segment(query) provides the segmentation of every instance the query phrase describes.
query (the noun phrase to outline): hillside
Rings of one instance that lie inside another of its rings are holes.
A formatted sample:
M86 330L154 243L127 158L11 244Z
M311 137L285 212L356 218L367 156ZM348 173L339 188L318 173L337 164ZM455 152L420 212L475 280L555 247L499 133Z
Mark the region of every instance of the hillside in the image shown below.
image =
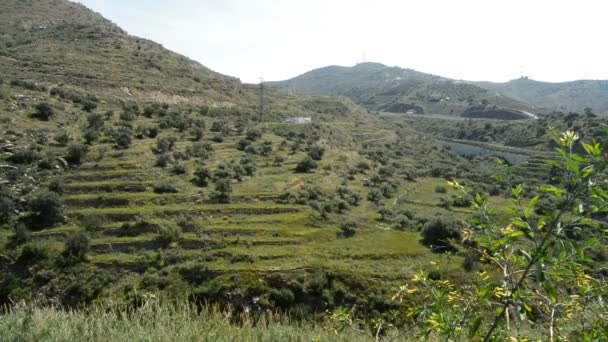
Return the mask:
M425 113L455 115L461 115L471 108L482 105L489 110L501 109L507 112L506 118L526 118L516 110L534 111L532 107L523 102L504 96L499 96L487 90L466 82L457 81L408 69L402 69L398 67L390 67L377 63L361 63L351 67L333 66L317 69L285 81L269 82L274 86L308 94L331 96L339 95L348 97L371 110L388 112L405 113L412 110L418 113ZM495 116L491 112L489 117Z
M558 83L542 82L534 80L525 77L503 83L481 82L475 82L475 84L483 88L532 104L536 106L543 107L557 111L567 112L572 111L582 113L587 106L597 113L604 113L608 112L608 81L604 80L582 80Z
M32 79L44 84L67 84L94 91L99 95L119 98L160 99L197 94L219 100L234 99L233 93L241 86L238 80L212 71L194 61L165 49L157 43L129 35L117 26L82 5L63 0L49 1L34 0L30 1L9 0L0 2L0 72L5 79Z

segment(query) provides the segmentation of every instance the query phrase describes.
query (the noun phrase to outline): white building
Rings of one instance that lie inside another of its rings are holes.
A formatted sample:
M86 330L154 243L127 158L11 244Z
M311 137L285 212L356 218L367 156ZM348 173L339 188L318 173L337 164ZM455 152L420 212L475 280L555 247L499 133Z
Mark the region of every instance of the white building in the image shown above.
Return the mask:
M285 120L286 123L299 124L307 124L312 122L312 118L310 117L292 117Z

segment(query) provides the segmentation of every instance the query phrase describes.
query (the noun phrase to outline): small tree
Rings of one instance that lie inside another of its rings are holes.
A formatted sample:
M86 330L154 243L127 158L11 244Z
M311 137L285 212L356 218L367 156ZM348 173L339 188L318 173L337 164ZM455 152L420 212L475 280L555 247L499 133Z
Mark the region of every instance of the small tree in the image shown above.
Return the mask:
M247 140L251 141L255 141L256 140L262 136L262 132L259 129L255 128L249 128L247 131L246 136Z
M104 125L104 120L102 115L98 113L89 113L86 118L88 124L87 128L89 128L97 130L101 129Z
M88 236L82 231L78 231L70 235L66 241L65 249L64 250L63 255L66 260L71 263L80 261L84 261L88 252L90 248L90 240Z
M37 104L35 108L36 108L36 113L33 115L43 121L48 121L55 113L55 112L52 106L46 102L42 102L38 104Z
M88 152L88 147L82 144L78 143L74 143L69 145L68 150L68 154L66 158L67 161L72 165L79 165L81 164L82 160L86 155Z
M434 217L427 221L422 230L423 243L431 247L434 251L438 252L447 250L453 248L451 240L460 239L459 227L458 227L456 222L452 217L440 216L438 217Z
M28 207L31 212L31 216L36 224L45 227L51 226L63 220L63 203L61 198L56 192L42 191L30 198L28 202Z
M325 150L323 147L316 145L312 145L314 146L309 147L308 152L308 156L314 160L319 161L321 160L325 152Z
M215 180L214 184L215 186L215 190L213 194L213 199L220 203L230 203L230 198L232 191L232 187L230 179L220 178Z
M344 222L340 224L340 231L338 234L339 237L348 238L354 236L356 232L357 224L355 221L350 220Z
M275 167L279 167L284 163L285 159L285 158L279 155L276 155L273 160L273 164Z
M318 167L318 163L309 156L306 156L304 159L299 162L298 163L295 170L300 173L306 173L311 171L317 168Z
M255 175L257 168L257 167L255 159L250 156L246 155L241 158L240 163L246 175L251 177Z
M207 187L209 183L209 181L211 177L211 173L208 168L200 167L195 170L194 175L193 182L196 186L203 187Z
M129 148L132 142L132 138L133 134L131 129L127 127L123 126L122 125L117 131L115 138L115 147L119 149L125 149Z

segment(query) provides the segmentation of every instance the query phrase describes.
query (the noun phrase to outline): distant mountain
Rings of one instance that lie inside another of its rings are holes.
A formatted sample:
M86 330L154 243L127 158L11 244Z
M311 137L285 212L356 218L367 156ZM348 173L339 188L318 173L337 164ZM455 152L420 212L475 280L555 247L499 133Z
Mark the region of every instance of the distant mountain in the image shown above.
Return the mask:
M590 107L595 112L600 113L604 113L608 112L608 80L581 80L569 82L557 83L541 82L524 77L504 83L475 82L476 85L507 96L538 106L559 111L572 111L583 112L585 107Z
M465 115L475 112L475 116L488 116L506 118L525 118L519 111L535 111L532 106L507 96L499 95L473 84L424 73L413 70L387 66L379 63L361 63L352 67L330 66L314 70L285 81L270 82L270 85L308 94L321 95L338 95L348 97L371 110L405 113L409 111L420 113L428 113L454 115Z

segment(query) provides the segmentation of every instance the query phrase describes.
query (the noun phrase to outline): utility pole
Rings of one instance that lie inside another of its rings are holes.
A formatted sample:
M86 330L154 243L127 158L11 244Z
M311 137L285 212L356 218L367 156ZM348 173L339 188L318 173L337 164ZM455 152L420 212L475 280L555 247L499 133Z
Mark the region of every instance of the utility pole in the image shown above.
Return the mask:
M264 87L263 83L264 79L260 77L260 121L263 122L264 120Z

